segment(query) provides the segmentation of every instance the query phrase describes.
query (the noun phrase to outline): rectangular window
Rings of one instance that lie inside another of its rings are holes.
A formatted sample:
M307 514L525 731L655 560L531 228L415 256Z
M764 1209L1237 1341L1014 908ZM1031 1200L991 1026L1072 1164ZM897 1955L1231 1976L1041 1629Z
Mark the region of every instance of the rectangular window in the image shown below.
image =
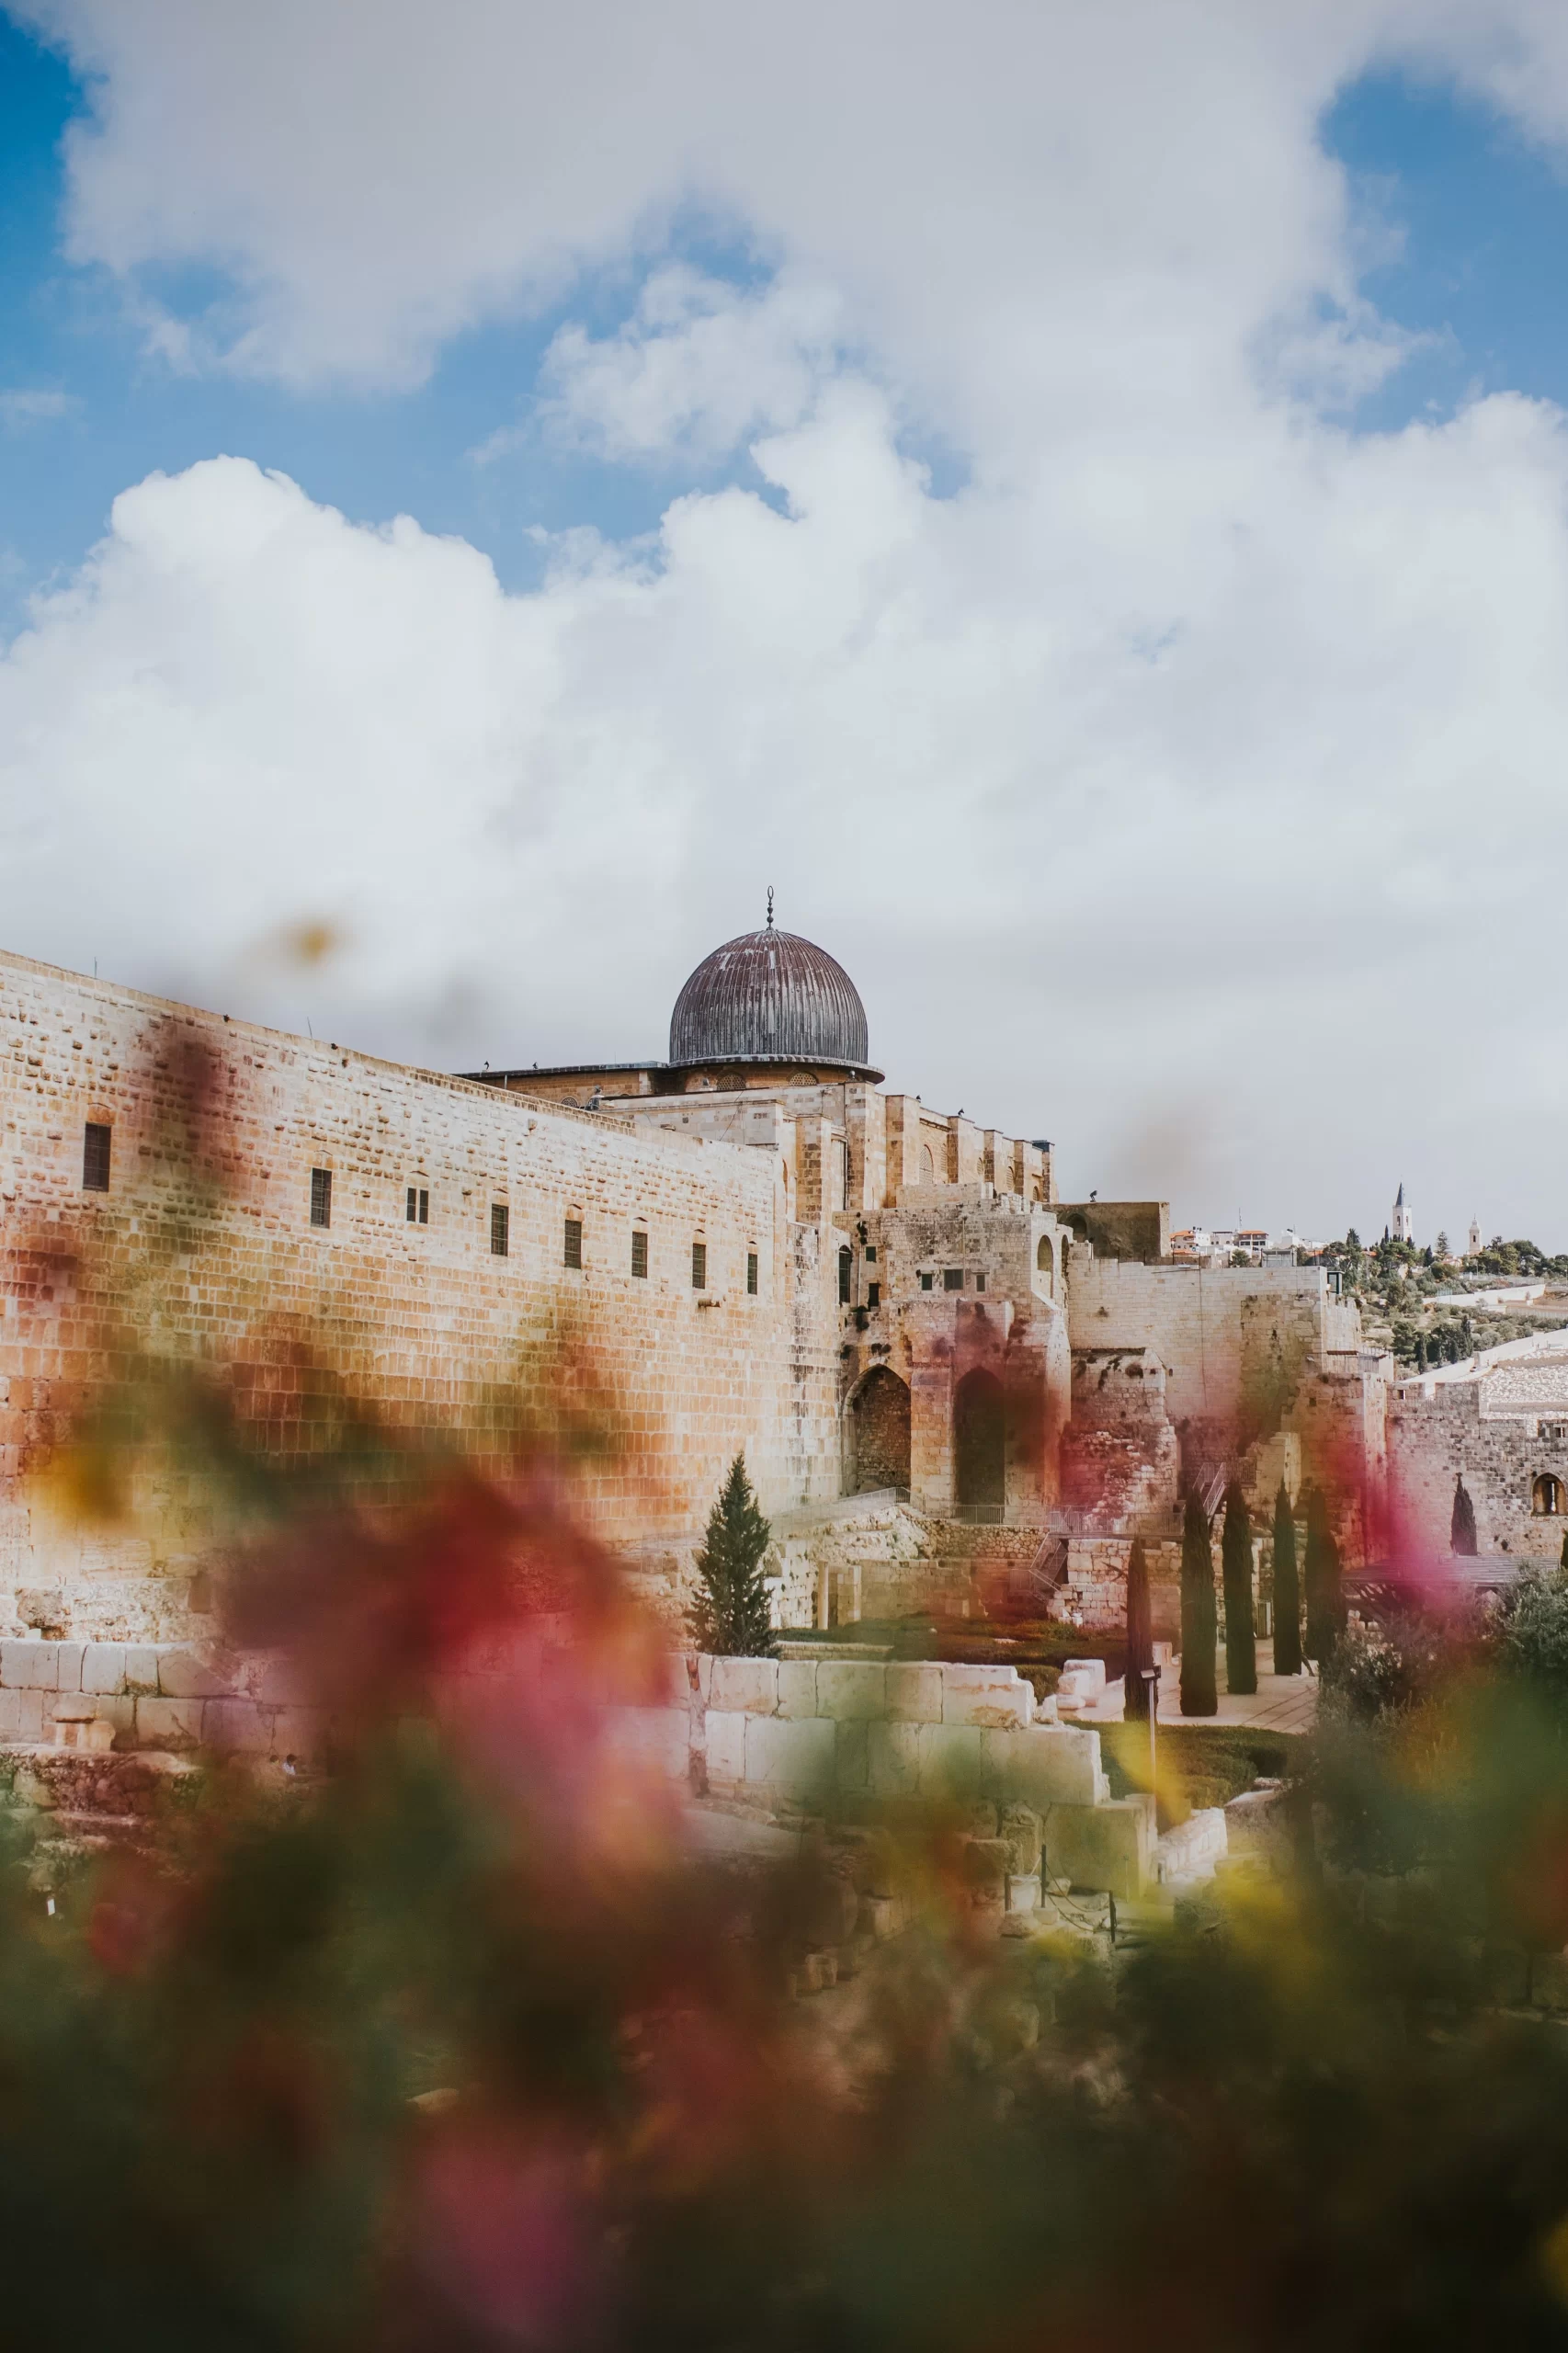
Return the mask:
M934 1288L934 1273L928 1270L921 1272L919 1278L920 1289L924 1291L931 1291Z
M847 1140L838 1139L835 1143L837 1209L846 1210L849 1207L850 1158Z
M648 1271L648 1236L645 1232L634 1231L631 1236L631 1273L634 1278L646 1278Z
M691 1256L691 1276L693 1288L697 1290L706 1289L707 1274L707 1255L705 1243L693 1243Z
M564 1225L564 1263L567 1267L580 1269L582 1266L583 1222L580 1218L567 1217Z
M840 1304L849 1304L852 1298L852 1258L850 1250L846 1247L839 1250L837 1262L838 1282L838 1299Z
M868 1286L867 1303L869 1308L874 1310L880 1308L881 1299L881 1287L879 1282L872 1282Z
M428 1189L411 1187L407 1188L405 1214L406 1222L428 1224Z
M943 1274L943 1287L945 1291L959 1291L963 1289L964 1278L962 1268L945 1268Z
M984 1292L986 1286L986 1277L983 1271L976 1274L975 1280L975 1288L978 1292Z
M331 1221L332 1173L328 1170L317 1168L312 1170L310 1222L313 1227L329 1228Z
M865 1250L865 1257L869 1263L876 1263L878 1256L877 1245L868 1245Z
M748 1295L756 1296L758 1290L759 1260L757 1252L753 1251L747 1253L746 1268L746 1290Z
M86 1122L84 1133L83 1189L107 1192L109 1188L112 1129L104 1123Z
M492 1204L490 1225L491 1250L493 1255L506 1257L509 1253L509 1210L506 1204Z

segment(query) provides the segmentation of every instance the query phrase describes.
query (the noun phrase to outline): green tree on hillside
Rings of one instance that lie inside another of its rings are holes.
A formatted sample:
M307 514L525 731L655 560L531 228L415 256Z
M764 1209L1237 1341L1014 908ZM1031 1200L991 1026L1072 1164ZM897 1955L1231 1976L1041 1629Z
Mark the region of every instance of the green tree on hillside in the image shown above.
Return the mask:
M722 1655L771 1658L778 1654L761 1569L772 1531L756 1506L742 1454L737 1454L708 1522L704 1545L695 1558L701 1588L691 1614L691 1631L700 1649Z
M1216 1654L1217 1617L1212 1560L1208 1517L1199 1495L1189 1492L1186 1503L1182 1545L1180 1708L1183 1716L1211 1717L1217 1714Z
M1250 1518L1240 1483L1233 1478L1226 1489L1221 1545L1222 1578L1225 1606L1225 1637L1228 1691L1237 1694L1253 1694L1257 1691L1253 1586L1253 1552Z
M1274 1666L1276 1674L1295 1676L1301 1672L1301 1603L1294 1522L1288 1491L1282 1479L1277 1494L1273 1533Z
M1321 1665L1331 1658L1346 1620L1338 1547L1331 1529L1326 1494L1314 1486L1308 1498L1304 1571L1307 1655Z

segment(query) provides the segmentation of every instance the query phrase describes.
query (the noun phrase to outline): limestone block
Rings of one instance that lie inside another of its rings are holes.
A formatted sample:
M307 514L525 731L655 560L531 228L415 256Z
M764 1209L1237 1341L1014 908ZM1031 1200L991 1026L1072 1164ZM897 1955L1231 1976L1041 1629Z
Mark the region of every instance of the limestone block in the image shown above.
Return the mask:
M226 1682L193 1651L182 1648L165 1651L157 1654L157 1677L160 1695L169 1698L222 1698L229 1691ZM128 1654L128 1680L131 1661Z
M744 1720L745 1779L748 1785L760 1785L775 1795L824 1800L832 1793L835 1761L836 1725L822 1717L794 1722L749 1713Z
M91 1643L85 1645L80 1687L84 1693L118 1694L122 1688L125 1674L126 1646L119 1643Z
M229 1697L207 1699L203 1704L202 1736L204 1745L221 1753L237 1752L267 1756L271 1750L273 1711L263 1709L255 1701Z
M0 1688L0 1740L14 1742L37 1742L42 1738L42 1692L36 1688Z
M777 1710L778 1691L778 1663L775 1661L721 1657L714 1659L710 1705L721 1710L771 1717Z
M709 1780L738 1783L744 1779L744 1736L746 1719L741 1712L710 1709L706 1714L706 1761Z
M1102 1657L1068 1659L1063 1663L1062 1678L1072 1676L1097 1699L1104 1697L1107 1685L1106 1664Z
M1006 1844L999 1839L971 1839L965 1841L960 1850L961 1870L971 1903L978 1907L1000 1911L1006 1908L1008 1857Z
M995 1682L979 1687L955 1685L946 1678L951 1670L945 1671L942 1722L944 1725L970 1726L987 1731L1004 1732L1027 1729L1032 1720L1034 1704L1032 1688L1019 1679L1015 1669L1007 1669L1011 1683Z
M0 1686L12 1690L56 1690L58 1643L32 1639L0 1641Z
M887 1796L915 1793L919 1786L920 1765L919 1736L922 1727L912 1723L872 1723L868 1726L869 1783L873 1793Z
M606 1719L607 1736L613 1746L646 1770L673 1779L684 1779L688 1772L689 1717L685 1709L625 1707L610 1711Z
M56 1690L69 1694L80 1693L82 1687L82 1664L86 1644L82 1641L62 1640L56 1645L57 1656Z
M967 1810L966 1835L971 1838L993 1839L998 1836L997 1809L988 1798L973 1801Z
M946 1724L917 1726L920 1764L919 1786L922 1795L960 1797L971 1795L981 1784L983 1766L982 1740L989 1736L977 1728Z
M124 1646L123 1667L123 1688L128 1694L155 1696L160 1693L160 1649L153 1644L128 1644ZM181 1646L170 1646L168 1654L173 1656Z
M1027 1804L1040 1812L1054 1804L1094 1805L1101 1784L1099 1736L1095 1731L1074 1727L1033 1725L1020 1732L984 1732L985 1781L1006 1800Z
M823 1661L816 1665L817 1712L836 1719L882 1719L886 1713L886 1674L882 1663Z
M1017 1803L1003 1807L998 1833L1009 1847L1009 1871L1017 1876L1038 1875L1040 1868L1042 1828L1040 1815L1028 1806Z
M1153 1801L1146 1792L1091 1806L1062 1804L1054 1807L1046 1824L1046 1864L1051 1875L1066 1877L1074 1887L1106 1891L1119 1899L1135 1900L1145 1892L1151 1877L1154 1828Z
M840 1792L858 1792L867 1790L869 1785L869 1724L865 1719L839 1719L836 1725L835 1784Z
M935 1663L889 1663L884 1673L888 1720L902 1722L940 1722L942 1719L943 1689L943 1668Z
M131 1702L133 1710L133 1734L136 1746L176 1751L195 1747L200 1745L202 1701L199 1699L176 1700L142 1696Z
M1039 1872L1028 1874L1009 1873L1006 1882L1006 1909L1009 1914L1032 1913L1040 1907L1041 1893L1041 1883Z
M778 1713L782 1719L800 1720L817 1715L816 1689L817 1664L809 1660L784 1660L778 1665Z

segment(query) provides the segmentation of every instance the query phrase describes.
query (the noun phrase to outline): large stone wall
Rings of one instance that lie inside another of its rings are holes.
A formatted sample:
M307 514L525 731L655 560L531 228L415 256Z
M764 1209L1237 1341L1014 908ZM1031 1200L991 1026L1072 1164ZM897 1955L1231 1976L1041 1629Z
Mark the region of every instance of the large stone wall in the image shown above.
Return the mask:
M12 957L0 957L0 1199L4 1211L0 1338L0 1625L45 1622L127 1633L178 1632L198 1498L168 1493L156 1535L98 1540L55 1522L28 1482L85 1401L142 1358L197 1362L225 1388L245 1429L279 1462L310 1458L351 1411L415 1443L440 1435L496 1472L529 1429L602 1427L607 1444L581 1455L581 1506L597 1531L676 1572L734 1452L744 1450L766 1509L836 1493L838 1446L830 1340L820 1335L802 1371L800 1341L813 1339L822 1279L817 1235L790 1223L779 1156L693 1136L662 1135L122 991ZM85 1122L112 1129L109 1190L83 1189ZM312 1169L331 1172L331 1225L311 1223ZM565 1264L567 1218L582 1222L582 1267ZM492 1252L492 1211L507 1211L507 1255ZM647 1234L648 1276L632 1275L632 1232ZM407 1188L427 1199L427 1223L406 1220ZM707 1287L693 1287L693 1242L707 1248ZM746 1290L747 1254L758 1259L757 1293Z
M1568 1518L1544 1515L1535 1508L1535 1481L1547 1474L1568 1489L1568 1415L1488 1419L1482 1412L1483 1389L1478 1381L1434 1384L1428 1395L1414 1383L1395 1390L1389 1423L1390 1515L1392 1556L1421 1561L1449 1553L1456 1479L1461 1474L1474 1506L1479 1552L1558 1559Z

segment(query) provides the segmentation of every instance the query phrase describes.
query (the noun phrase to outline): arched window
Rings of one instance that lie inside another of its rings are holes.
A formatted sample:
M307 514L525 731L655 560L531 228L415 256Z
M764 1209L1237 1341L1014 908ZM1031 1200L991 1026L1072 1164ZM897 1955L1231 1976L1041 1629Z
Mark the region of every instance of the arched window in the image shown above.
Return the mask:
M1568 1501L1562 1482L1553 1475L1543 1473L1535 1478L1532 1489L1532 1510L1536 1516L1562 1516L1568 1507Z
M1042 1233L1037 1245L1036 1263L1038 1272L1045 1277L1048 1294L1052 1290L1054 1280L1054 1256L1051 1236Z

